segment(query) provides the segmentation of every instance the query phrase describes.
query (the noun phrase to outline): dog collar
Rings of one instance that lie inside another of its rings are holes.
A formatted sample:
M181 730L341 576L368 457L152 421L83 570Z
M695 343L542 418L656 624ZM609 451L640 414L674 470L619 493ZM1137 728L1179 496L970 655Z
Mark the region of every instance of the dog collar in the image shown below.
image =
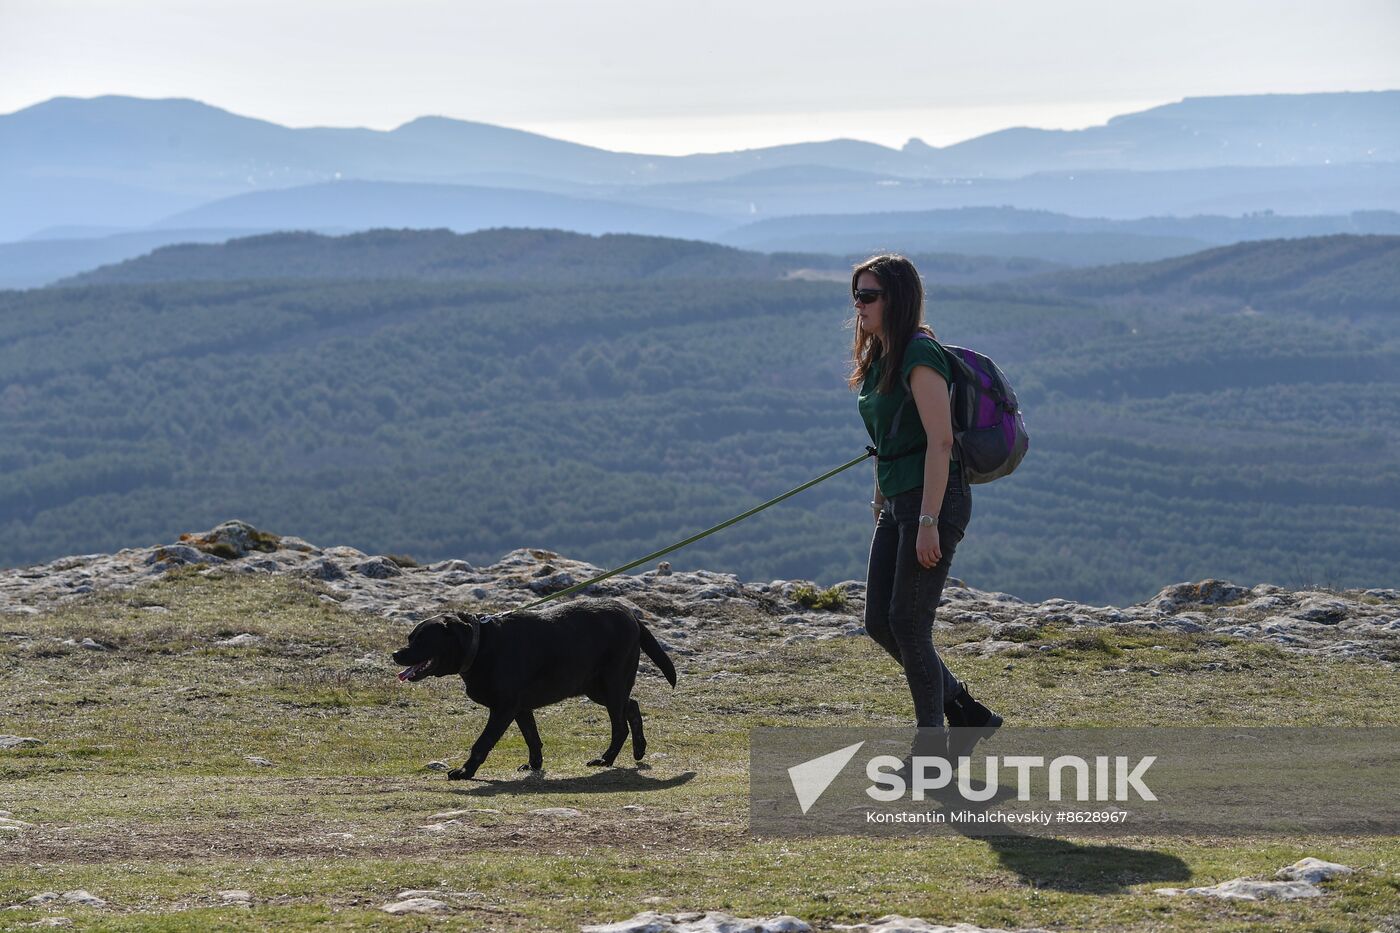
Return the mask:
M457 626L451 626L463 648L464 654L458 673L464 676L472 665L480 647L480 624L474 620L470 622L462 622L459 618ZM466 634L461 629L467 629Z

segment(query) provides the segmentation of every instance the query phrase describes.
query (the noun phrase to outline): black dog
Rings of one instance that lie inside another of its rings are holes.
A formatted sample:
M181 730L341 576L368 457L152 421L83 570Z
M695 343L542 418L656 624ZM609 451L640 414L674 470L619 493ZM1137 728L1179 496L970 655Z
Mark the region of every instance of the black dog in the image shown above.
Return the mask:
M551 613L514 612L502 618L483 622L468 613L448 613L419 623L411 632L408 646L392 654L396 663L410 666L398 675L401 681L416 681L428 676L462 676L468 697L489 709L489 719L463 766L448 773L451 780L471 779L513 720L518 725L528 747L530 761L519 770L541 770L542 748L532 710L581 694L608 709L612 739L603 754L587 763L593 766L611 766L631 729L634 758L640 761L646 748L640 707L631 697L641 650L646 652L674 687L678 677L670 659L631 608L616 600L590 599L567 604Z

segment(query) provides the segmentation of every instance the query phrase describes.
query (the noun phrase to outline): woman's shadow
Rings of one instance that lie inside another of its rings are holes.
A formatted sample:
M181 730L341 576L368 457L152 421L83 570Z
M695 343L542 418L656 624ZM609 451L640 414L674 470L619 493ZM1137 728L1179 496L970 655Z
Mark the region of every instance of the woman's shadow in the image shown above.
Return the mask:
M1191 877L1191 871L1184 861L1176 856L1154 851L1109 844L1085 843L1053 838L1024 835L1000 835L982 837L998 856L1002 866L1016 873L1025 883L1034 887L1078 893L1105 894L1123 893L1131 886L1149 882L1185 881Z
M1116 894L1141 883L1184 881L1191 877L1190 869L1180 857L1145 849L1029 835L1001 829L998 835L981 834L959 824L951 824L965 837L985 842L997 855L1003 867L1015 873L1024 883L1035 887L1079 893ZM442 789L454 795L482 798L504 795L643 792L664 790L685 785L698 775L692 770L664 778L651 778L645 765L634 768L613 768L575 777L550 778L546 772L523 772L511 779L484 779ZM983 804L960 804L965 809L990 808L1011 794L1010 790Z
M1024 834L1002 827L996 835L976 833L960 824L950 824L963 836L985 842L997 855L1003 867L1017 874L1023 882L1034 887L1075 893L1108 894L1125 893L1130 886L1151 882L1186 881L1192 876L1189 866L1179 857L1151 850L1111 844L1072 841L1053 837ZM961 804L962 809L988 809L1013 794L1009 788L983 804Z

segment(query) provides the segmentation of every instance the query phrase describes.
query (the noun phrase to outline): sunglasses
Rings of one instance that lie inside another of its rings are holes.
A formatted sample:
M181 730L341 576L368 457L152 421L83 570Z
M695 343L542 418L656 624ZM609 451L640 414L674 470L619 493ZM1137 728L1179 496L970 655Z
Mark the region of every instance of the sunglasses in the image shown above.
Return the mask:
M866 305L872 303L882 297L885 293L885 289L877 289L865 288L863 289L855 289L852 294L854 302L859 305Z

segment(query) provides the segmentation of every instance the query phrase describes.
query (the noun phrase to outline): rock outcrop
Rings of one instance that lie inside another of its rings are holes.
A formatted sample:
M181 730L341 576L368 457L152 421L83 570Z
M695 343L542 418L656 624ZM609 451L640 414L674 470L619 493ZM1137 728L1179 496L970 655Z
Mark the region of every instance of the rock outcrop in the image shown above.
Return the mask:
M814 928L804 921L788 914L759 919L735 917L719 911L666 914L645 911L627 920L612 923L582 926L582 933L813 933ZM1008 931L960 923L952 926L928 922L920 918L908 918L898 915L887 915L871 922L852 925L835 924L830 930L854 933L1049 933L1043 930Z
M420 566L344 546L321 548L295 537L275 535L232 520L204 533L184 534L173 544L62 558L42 565L0 571L0 613L34 613L99 590L132 588L181 567L200 573L295 574L318 582L325 598L347 609L415 622L450 607L480 607L483 612L517 607L602 573L603 569L541 549L521 548L482 568L457 559ZM1290 591L1270 584L1246 587L1218 580L1173 584L1143 603L1125 607L1091 606L1058 597L1031 604L1009 594L973 589L950 579L939 614L939 629L955 629L954 650L986 656L1026 654L1046 626L1091 630L1126 626L1227 637L1271 644L1294 654L1400 662L1400 589ZM864 583L852 580L834 584L843 602L837 609L808 609L797 598L816 589L811 581L743 582L732 574L674 570L665 562L649 572L614 577L588 588L588 594L627 597L662 619L657 628L674 651L684 655L687 635L731 607L760 612L783 624L789 642L863 635Z
M738 918L722 912L697 912L674 914L660 914L648 911L636 915L628 920L604 924L582 926L582 933L812 933L812 928L800 919L785 915L763 919Z
M1275 880L1262 880L1240 877L1214 885L1186 888L1159 888L1154 890L1155 894L1172 897L1185 895L1230 900L1255 901L1269 899L1290 900L1325 896L1326 891L1318 886L1321 882L1355 873L1351 867L1311 857L1307 857L1289 866L1279 869L1275 874Z

